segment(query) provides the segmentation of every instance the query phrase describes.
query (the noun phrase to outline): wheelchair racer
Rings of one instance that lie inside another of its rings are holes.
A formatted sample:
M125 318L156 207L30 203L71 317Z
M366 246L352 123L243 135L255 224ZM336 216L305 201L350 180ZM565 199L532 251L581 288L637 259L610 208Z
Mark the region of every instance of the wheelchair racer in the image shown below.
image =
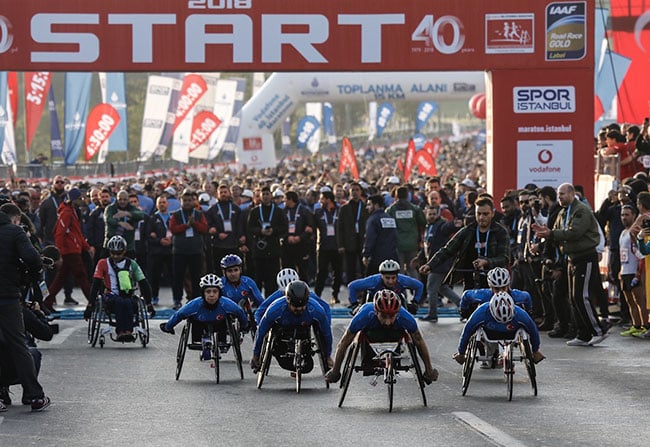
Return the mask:
M126 342L136 340L132 330L135 324L134 316L138 308L137 298L133 296L135 290L134 281L138 284L141 293L146 305L147 310L152 318L155 316L155 310L151 302L151 288L142 270L135 260L126 257L127 243L124 237L117 235L110 238L107 244L109 257L98 260L93 277L90 293L89 302L84 312L84 320L90 320L96 299L101 290L106 290L102 298L107 311L115 315L116 332L117 334L116 341Z
M286 268L277 273L276 280L278 287L278 289L265 299L255 312L255 321L259 324L262 317L268 308L275 300L284 298L284 293L286 288L291 282L299 280L299 275L296 270L290 268ZM314 292L310 290L310 298L312 298L318 302L326 313L328 322L331 326L331 310L329 304L323 300Z
M515 303L529 313L532 309L532 299L528 292L516 289L510 289L510 275L507 269L500 267L496 267L488 271L487 276L487 281L490 288L473 289L469 289L463 292L459 308L461 318L467 319L478 306L490 300L495 293L500 292L506 292L510 294Z
M243 261L238 255L230 254L223 257L219 263L223 271L222 284L223 284L222 293L244 308L247 300L255 307L258 307L263 301L263 297L257 285L253 279L242 274Z
M169 320L160 324L160 328L164 333L174 334L174 327L183 320L192 319L192 343L201 343L204 337L214 331L218 332L220 341L225 341L228 330L226 316L231 315L235 316L239 322L241 332L247 332L249 324L248 319L243 309L236 303L224 295L222 281L216 274L207 274L200 279L201 296L194 299L184 305L171 316ZM202 360L208 360L210 356L210 349L204 345Z
M379 273L363 278L352 281L348 284L350 306L353 314L358 310L359 304L357 298L359 293L363 292L368 294L372 298L378 291L386 289L394 291L398 295L405 298L407 289L411 289L414 294L412 301L406 304L406 307L411 314L415 315L419 307L424 287L421 281L399 273L401 269L400 264L393 260L389 259L382 262L379 267Z
M362 305L349 324L337 346L333 367L326 373L326 379L332 383L336 383L341 377L340 369L348 348L355 338L358 332L364 331L370 342L378 342L399 339L405 330L409 333L418 352L424 363L425 369L422 375L427 385L438 379L438 371L432 366L428 349L414 317L401 306L400 299L394 291L385 289L374 293L373 302ZM372 363L372 348L366 344L361 346L362 352L362 369L372 374L374 367Z
M315 299L310 298L309 286L304 282L299 280L291 282L285 289L285 300L277 300L273 302L261 318L251 360L251 367L254 371L258 371L260 367L260 355L266 334L276 325L280 331L284 330L300 329L307 330L312 325L317 325L321 338L319 343L327 360L327 364L331 366L332 337L331 328L325 312ZM292 357L284 355L294 347L286 344L276 343L273 354L281 367L290 371L294 371L294 363ZM302 373L309 373L313 368L313 360L311 356L306 356Z
M518 329L523 329L528 333L533 353L533 362L538 363L545 358L540 349L540 339L536 324L525 310L515 304L511 296L506 292L496 292L489 301L480 305L469 318L464 328L459 341L458 350L452 357L462 365L466 359L465 351L471 337L481 326L490 340L509 340L514 338Z

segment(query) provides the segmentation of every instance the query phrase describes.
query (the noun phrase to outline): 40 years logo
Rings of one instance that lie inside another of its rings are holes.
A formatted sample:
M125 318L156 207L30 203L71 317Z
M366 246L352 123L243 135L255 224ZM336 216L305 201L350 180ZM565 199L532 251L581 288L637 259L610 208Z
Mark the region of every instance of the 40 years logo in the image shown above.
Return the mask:
M13 43L12 25L10 21L4 16L0 16L0 54L8 51L11 47Z

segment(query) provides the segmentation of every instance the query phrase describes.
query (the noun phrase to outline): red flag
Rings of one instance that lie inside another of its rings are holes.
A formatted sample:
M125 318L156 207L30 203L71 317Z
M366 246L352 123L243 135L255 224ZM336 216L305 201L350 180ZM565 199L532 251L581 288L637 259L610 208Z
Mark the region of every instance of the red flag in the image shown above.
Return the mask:
M416 151L415 146L413 139L410 139L408 145L404 170L404 179L407 183L409 181L414 164Z
M437 168L434 159L430 153L424 150L416 152L415 159L415 165L418 166L418 172L423 175L430 176L437 176Z
M25 117L26 149L29 151L34 136L37 130L44 108L47 104L47 97L51 83L51 72L24 72L24 78L25 100Z
M86 161L88 161L99 151L102 144L106 142L119 123L120 119L119 113L110 104L102 103L96 106L89 114L86 124L85 140L86 150Z
M219 126L221 124L221 120L209 111L205 110L200 112L193 118L192 129L189 146L189 153L191 153L204 143Z
M435 159L437 158L440 152L441 148L441 143L439 138L435 137L433 140L429 141L426 142L423 148L426 151Z
M18 79L17 72L8 72L8 84L9 104L11 105L13 117L13 124L15 129L18 112Z
M401 172L404 172L404 166L402 160L403 159L398 159L396 167L397 170Z
M341 159L339 169L339 173L344 173L346 168L349 168L352 175L355 180L359 180L359 174L358 167L356 159L352 145L348 138L344 137L342 142L342 146Z
M204 79L199 74L190 74L185 76L183 82L177 106L173 131L175 131L178 125L182 122L185 117L207 90L207 85Z

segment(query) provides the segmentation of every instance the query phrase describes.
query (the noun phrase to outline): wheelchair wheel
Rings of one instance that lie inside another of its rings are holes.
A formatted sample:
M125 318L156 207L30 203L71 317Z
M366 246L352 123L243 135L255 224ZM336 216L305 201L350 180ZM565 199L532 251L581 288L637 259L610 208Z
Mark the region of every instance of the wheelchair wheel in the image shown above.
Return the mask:
M138 332L138 337L140 341L143 348L146 348L149 341L149 328L148 315L145 304L143 299L138 298L138 325L140 329Z
M393 406L394 389L395 377L395 373L393 359L393 353L386 354L385 363L385 378L384 380L387 386L389 412L392 412Z
M340 383L341 390L338 407L341 407L344 401L351 379L352 375L354 371L356 359L360 348L360 344L357 339L348 349L341 379L341 385Z
M90 347L95 347L97 342L99 338L101 323L102 311L101 298L97 300L97 301L94 309L88 323L88 343L92 346Z
M410 339L407 344L408 350L411 357L413 367L415 371L415 377L421 392L423 406L427 407L427 400L426 396L425 389L426 384L424 380L423 371L417 354L417 350L413 342Z
M536 378L536 369L535 364L533 361L532 349L529 340L521 340L519 343L523 361L527 371L533 392L534 396L538 396L538 392Z
M228 319L228 329L232 347L235 359L240 375L241 381L244 377L243 363L241 351L241 339L239 330L236 325L231 316L229 314Z
M213 330L211 334L212 348L212 354L213 366L215 374L215 379L217 384L221 383L220 382L220 351L218 345L218 332Z
M273 347L275 339L275 335L272 329L266 336L264 341L260 359L260 368L257 374L257 388L261 389L264 379L264 378L268 373L272 356Z
M507 389L507 393L508 401L512 400L513 387L514 369L513 355L512 348L512 344L508 343L505 347L503 354L504 373L506 382Z
M471 378L474 365L475 364L478 347L478 343L476 339L476 335L472 335L469 342L468 346L466 350L467 354L465 362L463 366L462 379L463 379L462 386L462 395L465 396L470 383Z
M185 324L181 332L178 346L177 350L176 361L176 374L175 379L179 380L183 364L188 342L190 336L191 330L191 322L188 320Z
M296 392L300 394L301 388L302 368L302 364L303 340L299 339L295 340L294 362L295 370L296 388Z
M320 331L317 326L313 326L313 332L315 343L315 354L317 354L323 376L327 373L328 369L327 359L324 353L321 340L322 340ZM325 379L326 388L329 389L329 382Z

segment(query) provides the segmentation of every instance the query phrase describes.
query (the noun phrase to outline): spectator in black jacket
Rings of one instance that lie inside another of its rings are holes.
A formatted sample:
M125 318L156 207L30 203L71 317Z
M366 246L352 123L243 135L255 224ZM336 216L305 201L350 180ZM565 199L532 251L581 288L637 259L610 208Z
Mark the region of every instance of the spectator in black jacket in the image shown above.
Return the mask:
M212 267L209 271L218 271L220 261L225 255L232 254L240 255L239 247L245 243L245 233L244 235L245 224L240 207L233 202L228 184L222 183L218 186L217 193L217 202L208 209L205 213L208 225L208 233L211 246L211 250L212 258L208 264Z
M398 259L397 246L397 226L394 218L389 215L384 211L385 205L384 199L382 195L378 194L369 197L367 204L367 209L370 215L366 224L366 231L365 240L362 252L363 258L363 263L366 268L366 276L378 273L381 262L388 259Z
M104 243L105 229L104 213L105 209L111 202L111 194L109 188L105 188L101 190L99 198L99 203L91 212L86 222L86 237L90 246L95 248L95 253L93 261L93 268L90 275L92 278L92 272L99 259L107 256L103 244Z
M170 215L168 211L168 204L167 199L163 194L156 199L156 210L149 221L145 236L148 244L148 261L147 259L148 272L147 276L150 282L152 293L152 304L157 305L159 302L159 295L161 275L164 272L168 274L168 278L172 277L173 268L172 259L172 234L169 228L169 223Z
M288 232L287 236L282 243L282 264L283 268L293 268L298 272L301 280L309 283L308 266L308 260L311 240L313 236L314 232L313 214L306 206L300 203L298 195L295 191L287 191L285 198L285 206L283 211L287 217L288 225Z

